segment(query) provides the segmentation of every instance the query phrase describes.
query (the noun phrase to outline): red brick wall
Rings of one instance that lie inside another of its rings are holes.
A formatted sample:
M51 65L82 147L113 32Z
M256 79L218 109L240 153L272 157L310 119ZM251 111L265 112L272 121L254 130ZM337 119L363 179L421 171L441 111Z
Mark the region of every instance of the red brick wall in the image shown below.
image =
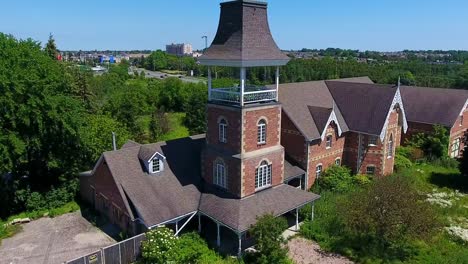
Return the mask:
M465 110L462 115L463 117L463 121L462 123L462 118L460 115L457 119L454 125L450 130L450 137L448 153L451 154L451 149L452 145L456 139L460 139L460 150L459 157L460 157L462 153L461 153L464 147L464 140L463 140L465 132L468 130L468 110Z
M130 234L133 234L134 230L132 221L126 209L126 207L115 182L106 163L103 161L97 168L94 175L88 181L95 189L96 193L95 200L95 209L99 212L104 215L113 223L119 226L123 230Z
M398 121L400 116L398 110L393 110L389 118L389 122L385 139L385 149L384 147L385 153L383 163L383 175L389 175L393 173L394 167L394 160L396 149L400 145L401 139L402 128ZM388 158L388 145L391 135L393 136L394 146L392 158Z
M326 144L326 138L324 141L318 140L314 142L310 145L309 152L309 159L308 188L309 188L313 185L316 179L316 167L320 164L322 164L322 171L326 170L326 169L335 164L336 159L340 159L343 165L343 152L345 144L345 137L338 137L338 130L335 124L330 124L327 129L326 135L332 135L332 147L327 149Z
M272 166L272 187L283 183L284 177L284 151L282 150L280 151L276 151L262 156L249 159L243 161L243 172L242 170L244 176L242 185L243 189L243 193L242 197L251 195L255 193L255 185L256 169L260 164L263 160L267 160Z
M307 144L304 137L290 119L283 110L282 116L282 120L281 124L282 128L281 137L281 144L285 149L286 156L290 158L299 164L302 169L307 169Z
M236 153L240 153L241 145L241 109L236 108L232 107L223 106L212 104L207 104L207 131L206 136L207 144L232 151ZM228 123L227 132L227 143L221 143L219 140L219 126L218 122L222 116Z
M266 148L279 145L280 144L281 118L281 105L275 105L273 106L265 107L249 109L249 108L244 109L243 130L243 140L244 138L243 152L248 152ZM257 125L260 119L264 119L267 123L266 132L266 144L258 144Z

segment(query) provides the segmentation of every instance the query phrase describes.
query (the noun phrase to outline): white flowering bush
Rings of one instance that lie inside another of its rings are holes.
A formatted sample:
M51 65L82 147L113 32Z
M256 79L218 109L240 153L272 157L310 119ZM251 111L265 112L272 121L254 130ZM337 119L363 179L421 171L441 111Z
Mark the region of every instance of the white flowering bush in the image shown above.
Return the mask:
M174 232L170 229L165 227L161 227L154 230L152 230L146 233L146 240L142 242L142 256L145 263L158 264L163 264L172 262L175 258L175 249L177 242L177 237L174 236Z

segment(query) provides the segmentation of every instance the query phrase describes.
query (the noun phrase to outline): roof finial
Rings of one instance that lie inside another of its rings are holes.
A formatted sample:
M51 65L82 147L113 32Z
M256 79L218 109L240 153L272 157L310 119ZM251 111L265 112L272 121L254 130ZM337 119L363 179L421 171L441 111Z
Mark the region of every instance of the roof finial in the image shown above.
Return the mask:
M400 88L401 84L401 76L399 76L398 79L398 88Z

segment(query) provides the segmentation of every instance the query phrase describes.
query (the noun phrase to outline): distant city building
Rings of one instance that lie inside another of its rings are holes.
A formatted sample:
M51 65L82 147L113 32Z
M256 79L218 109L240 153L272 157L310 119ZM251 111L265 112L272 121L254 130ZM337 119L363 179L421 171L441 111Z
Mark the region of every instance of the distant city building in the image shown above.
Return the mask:
M166 52L169 54L180 56L182 56L191 55L193 52L192 45L190 44L174 44L174 43L172 44L166 45Z

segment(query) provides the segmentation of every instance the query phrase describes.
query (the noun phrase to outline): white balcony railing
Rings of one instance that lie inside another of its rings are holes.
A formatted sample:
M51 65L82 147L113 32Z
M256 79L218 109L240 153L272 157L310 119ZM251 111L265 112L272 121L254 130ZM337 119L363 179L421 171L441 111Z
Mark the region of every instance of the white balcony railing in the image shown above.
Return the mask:
M251 86L246 86L244 92L243 101L241 101L241 89L238 87L225 88L221 88L211 89L211 100L224 102L238 104L249 104L262 102L273 101L277 99L277 93L276 89L268 89L267 87Z

